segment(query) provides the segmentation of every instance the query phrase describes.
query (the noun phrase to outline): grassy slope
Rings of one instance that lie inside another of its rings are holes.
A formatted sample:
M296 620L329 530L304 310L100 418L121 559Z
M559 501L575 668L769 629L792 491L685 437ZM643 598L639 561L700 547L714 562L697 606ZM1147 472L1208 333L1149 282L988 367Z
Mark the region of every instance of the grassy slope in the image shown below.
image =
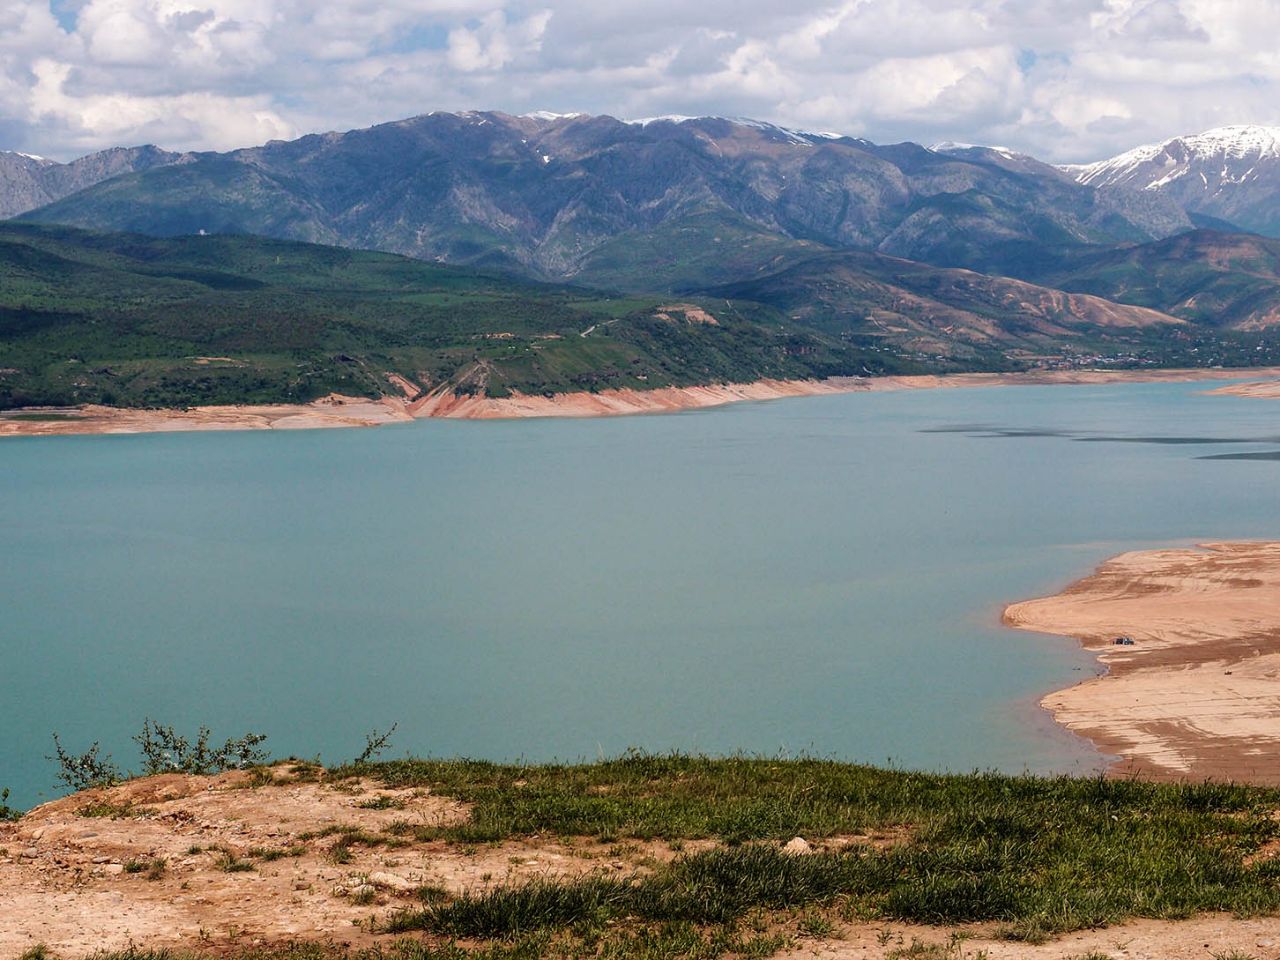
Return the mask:
M779 236L726 211L705 211L661 224L653 229L629 232L603 243L588 256L573 280L594 286L636 291L659 290L685 292L768 274L827 250L823 244Z
M659 921L728 922L756 907L790 908L841 900L850 915L933 923L996 921L1016 924L1029 935L1110 923L1132 916L1175 918L1206 910L1273 911L1280 907L1280 862L1250 856L1280 836L1280 825L1271 816L1280 801L1277 791L1212 783L1183 786L1096 779L920 774L823 761L634 756L587 766L502 767L483 763L407 761L377 765L372 771L390 784L426 786L476 804L471 824L441 831L448 838L475 843L536 834L611 838L716 839L728 845L678 860L639 885L586 889L566 896L605 897L604 913ZM404 920L401 924L462 936L511 934L535 925L566 926L588 917L565 909L562 893L545 895L557 907L539 921L536 904L519 906L518 891L510 891L513 914L503 920L507 892L459 899ZM754 841L855 836L881 832L897 839L883 846L852 845L848 850L792 859Z
M154 239L131 235L87 233L67 228L9 224L0 228L0 406L106 402L126 406L161 406L229 402L299 402L337 391L366 396L395 393L384 373L400 373L426 388L446 382L500 396L512 391L547 393L610 387L646 387L860 372L865 364L890 371L902 367L841 341L725 316L718 327L655 319L656 297L615 297L575 288L543 285L390 255L235 236Z
M1254 916L1280 911L1279 791L1226 784L1164 785L1094 778L923 774L815 760L632 755L593 764L507 766L481 762L409 760L348 766L325 775L338 788L353 774L398 787L423 787L474 805L470 823L444 828L401 822L380 835L334 825L349 843L392 849L419 842L478 844L518 838L596 838L617 843L659 839L677 849L695 838L717 843L629 877L606 871L580 880L541 880L450 897L432 886L421 890L423 906L382 921L383 934L428 934L428 941L401 939L359 956L459 960L476 954L497 958L713 958L730 954L762 958L786 945L796 932L822 935L844 922L982 923L1006 938L1033 940L1137 917L1176 919L1211 910ZM320 960L353 955L330 944L244 950L239 956L276 960ZM852 838L850 845L801 856L782 854L778 842L799 834L809 839ZM113 960L160 960L169 954L125 951Z

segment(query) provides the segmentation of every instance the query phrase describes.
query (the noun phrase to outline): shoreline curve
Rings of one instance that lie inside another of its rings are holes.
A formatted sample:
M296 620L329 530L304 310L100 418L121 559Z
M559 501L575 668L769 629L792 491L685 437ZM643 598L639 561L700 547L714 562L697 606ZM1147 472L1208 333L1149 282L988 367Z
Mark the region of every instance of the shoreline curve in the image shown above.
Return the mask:
M618 389L547 396L517 394L503 398L458 394L444 387L413 399L391 396L375 399L333 395L305 404L199 406L187 409L140 409L88 405L66 408L23 408L0 412L0 437L228 430L297 429L377 426L429 418L462 419L584 418L669 413L722 406L733 403L841 393L1026 385L1188 382L1280 376L1280 368L1185 368L1136 370L1068 370L834 378L823 380L761 380L748 383L659 388L651 390ZM1207 391L1211 393L1243 392L1250 384Z
M1045 695L1039 702L1059 724L1091 741L1100 752L1114 757L1107 774L1161 780L1226 780L1280 786L1280 541L1206 542L1195 547L1134 551L1115 556L1053 596L1010 604L1003 612L1003 623L1017 629L1074 638L1106 667L1106 673ZM1132 645L1114 643L1118 637L1130 637Z

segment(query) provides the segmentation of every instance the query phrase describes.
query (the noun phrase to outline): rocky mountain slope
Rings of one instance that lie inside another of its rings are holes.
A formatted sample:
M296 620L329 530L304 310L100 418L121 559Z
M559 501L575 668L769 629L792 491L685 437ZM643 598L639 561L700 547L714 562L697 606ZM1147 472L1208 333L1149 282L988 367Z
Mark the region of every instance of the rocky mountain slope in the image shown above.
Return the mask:
M1168 198L1191 213L1216 218L1245 229L1280 237L1280 127L1240 125L1220 128L1139 147L1108 160L1063 168L1083 184L1098 187L1122 187Z
M437 113L351 132L319 135L223 154L195 154L175 164L116 177L27 215L45 222L164 235L199 232L238 232L396 252L420 258L510 267L544 278L573 278L635 288L676 287L686 280L679 269L665 269L662 253L683 264L696 252L735 249L743 272L769 265L796 244L867 249L940 264L989 268L992 251L1015 245L1139 242L1170 235L1191 225L1176 203L1081 184L1049 165L988 151L936 152L911 143L882 147L862 140L792 131L768 124L719 118L670 118L628 123L604 116L512 116L495 112Z
M1185 327L1185 321L1152 309L1114 303L1100 297L1063 291L960 269L938 268L873 253L839 252L807 260L764 278L715 288L708 295L769 305L791 320L837 336L868 336L903 344L922 354L971 358L996 349L1006 359L1081 349L1083 344L1117 337L1139 342L1148 333Z
M55 201L115 176L180 162L184 156L151 146L129 148L114 148L89 155L65 164L43 158L10 151L0 151L0 219L9 218Z
M1203 325L1246 331L1262 331L1280 324L1280 241L1252 234L1197 230L1151 243L1107 248L1064 250L1017 264L1020 277L1067 291L1087 293L1121 303L1147 307Z

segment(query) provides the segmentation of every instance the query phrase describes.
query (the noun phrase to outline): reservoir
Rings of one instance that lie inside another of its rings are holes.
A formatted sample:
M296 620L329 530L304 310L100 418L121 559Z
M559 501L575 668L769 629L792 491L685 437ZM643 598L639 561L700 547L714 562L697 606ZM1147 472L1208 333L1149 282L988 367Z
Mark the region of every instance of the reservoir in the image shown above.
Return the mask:
M122 768L139 766L131 737L148 717L190 733L205 723L217 739L263 731L274 754L342 761L360 752L366 732L399 723L391 753L512 760L592 759L628 750L808 755L932 770L1097 771L1104 761L1088 743L1057 729L1035 705L1043 693L1093 676L1097 666L1069 640L1013 632L998 625L1004 603L1055 591L1122 550L1208 539L1280 539L1280 457L1280 402L1201 393L1223 382L1000 387L820 396L660 416L589 420L427 421L368 429L3 439L0 452L0 781L20 808L57 795L51 733L76 753L98 740Z

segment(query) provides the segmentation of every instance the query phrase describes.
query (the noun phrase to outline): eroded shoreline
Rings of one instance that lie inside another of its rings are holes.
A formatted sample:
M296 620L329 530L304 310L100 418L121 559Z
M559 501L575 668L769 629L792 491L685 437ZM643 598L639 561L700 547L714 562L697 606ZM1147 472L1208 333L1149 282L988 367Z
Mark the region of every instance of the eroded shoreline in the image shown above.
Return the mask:
M1084 370L840 378L824 380L761 380L750 383L639 390L622 389L540 396L518 394L502 398L458 394L442 389L416 399L385 397L377 400L334 395L306 404L239 405L147 410L90 405L56 410L33 408L0 412L0 437L228 430L306 429L386 425L428 418L463 419L581 418L666 413L714 407L739 402L844 393L1014 385L1088 384L1160 382L1190 382L1226 379L1280 377L1280 368L1237 369ZM1266 384L1239 384L1208 392L1271 397Z
M1015 628L1075 638L1107 667L1107 673L1045 696L1040 702L1060 724L1092 741L1104 753L1117 758L1110 773L1158 779L1216 779L1280 786L1280 541L1206 543L1196 547L1128 552L1113 558L1054 596L1011 604L1004 612L1004 623ZM1133 639L1132 645L1114 643L1119 636Z

